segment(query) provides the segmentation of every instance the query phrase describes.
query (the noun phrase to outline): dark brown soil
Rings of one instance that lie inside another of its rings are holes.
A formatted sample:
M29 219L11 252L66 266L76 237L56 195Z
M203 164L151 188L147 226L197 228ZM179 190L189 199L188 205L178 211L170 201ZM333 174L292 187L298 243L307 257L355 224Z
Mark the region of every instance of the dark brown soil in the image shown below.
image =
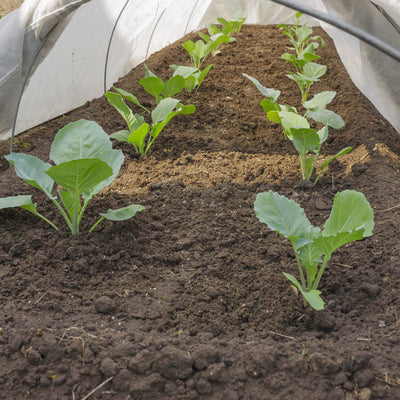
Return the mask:
M335 162L314 190L301 183L298 159L290 142L284 139L279 127L271 125L258 103L263 98L242 72L258 78L265 86L282 89L282 101L301 107L296 84L285 77L288 66L279 56L288 42L276 27L244 26L235 43L224 46L221 54L209 61L215 64L197 94L183 94L180 99L196 104L196 114L178 117L164 130L147 156L138 158L130 146L115 144L123 149L127 157L120 175L108 191L96 197L85 214L80 236L72 237L55 209L39 192L34 197L40 211L62 228L58 233L41 220L23 210L1 210L0 217L1 244L0 249L0 398L9 400L158 399L262 400L287 399L345 400L400 399L400 256L400 195L400 137L350 81L329 38L321 31L329 44L319 52L329 71L321 82L314 85L314 91L333 90L339 92L331 108L341 115L347 124L341 131L331 131L320 161L349 145L354 151ZM328 217L335 192L350 188L363 192L375 211L376 228L372 237L340 248L332 258L320 285L327 307L319 313L303 307L301 298L296 296L282 272L296 273L296 263L290 244L258 221L252 208L257 193L272 189L301 203L313 224L321 226ZM47 161L54 134L67 123L82 118L96 120L109 134L125 126L119 115L101 98L17 137L16 151L27 152ZM146 65L165 80L171 73L168 64L187 64L188 57L179 42L150 57ZM143 204L147 211L126 222L104 222L91 234L86 233L100 212L132 203ZM1 166L0 196L35 193L33 189L22 182L3 159ZM137 83L144 75L143 64L116 83L152 106L152 100ZM8 143L3 143L1 152L6 155Z

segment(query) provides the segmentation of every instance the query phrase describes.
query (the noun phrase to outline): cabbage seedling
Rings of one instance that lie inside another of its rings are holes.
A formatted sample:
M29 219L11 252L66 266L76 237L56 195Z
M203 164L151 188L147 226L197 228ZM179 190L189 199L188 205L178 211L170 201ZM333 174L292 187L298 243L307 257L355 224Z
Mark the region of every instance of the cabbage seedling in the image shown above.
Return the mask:
M105 95L110 105L114 107L124 119L128 126L128 130L122 130L114 133L110 137L120 141L128 142L132 144L137 152L142 155L146 154L162 130L171 119L177 115L182 115L191 114L196 110L194 105L182 105L179 100L168 97L160 100L155 109L151 111L141 105L136 96L124 90L113 87L117 93L108 91ZM144 117L133 112L126 104L125 100L132 102L143 109L151 115L152 125L146 123Z
M234 19L229 21L223 18L217 18L218 23L222 25L222 29L218 28L215 24L209 24L208 31L211 36L216 35L221 33L230 37L228 42L235 42L238 40L231 36L235 33L240 32L242 26L246 19L238 15Z
M296 12L296 25L290 26L283 24L277 26L282 29L284 35L288 36L290 42L293 46L294 53L284 53L281 57L292 64L296 68L296 73L290 72L287 76L298 84L302 97L303 102L307 101L310 89L313 83L317 82L326 72L326 66L321 65L311 62L321 58L316 54L316 50L319 46L318 40L323 48L326 44L320 36L312 36L313 30L305 24L300 25L301 12Z
M15 169L17 175L30 185L44 192L57 208L64 218L73 235L78 234L80 224L83 214L92 198L115 179L124 160L122 151L112 149L112 144L109 137L99 125L92 121L80 120L69 124L58 131L51 146L50 157L55 166L44 162L36 157L22 153L11 153L5 157ZM41 218L55 228L59 228L38 212L36 205L32 201L32 196L19 195L0 199L0 209L15 207L20 207L27 210ZM90 233L98 223L104 219L121 221L131 218L139 211L144 211L144 206L132 204L126 207L101 213L101 218L90 228ZM53 192L55 182L58 186L56 196Z
M160 78L148 69L145 64L146 72L145 77L139 81L139 84L150 94L155 98L157 105L162 100L166 98L172 97L181 92L185 87L185 80L181 75L172 76L169 80L165 82ZM146 108L140 105L137 99L137 103L136 104L147 110Z
M303 210L298 203L272 191L258 194L254 205L256 215L260 221L268 225L270 229L290 240L294 251L299 271L300 281L292 275L284 272L284 275L303 296L305 305L309 304L313 309L320 310L324 308L324 302L321 297L318 286L326 266L334 251L345 244L371 236L374 226L374 217L372 208L362 193L350 189L336 194L330 215L322 230L313 226L307 218Z
M198 31L198 34L202 40L194 42L190 40L183 43L182 47L183 46L188 53L190 57L193 67L194 67L200 70L202 64L205 60L210 54L216 54L215 52L221 44L228 42L230 38L229 35L225 35L222 33L218 33L212 36L211 37Z
M329 132L329 126L335 129L339 129L344 126L344 122L340 116L332 111L326 108L336 95L336 92L326 91L317 94L310 100L302 103L306 111L304 116L300 115L295 108L288 105L279 104L275 101L279 98L281 91L264 87L258 80L246 74L242 74L254 83L257 88L266 98L261 101L260 104L266 113L267 117L271 122L280 124L284 133L285 137L292 141L299 155L302 179L310 180L314 172L322 144L327 140ZM314 181L313 186L315 186L322 174L332 161L341 156L350 152L352 147L345 147L336 154L328 158L321 166L320 172ZM324 125L319 131L310 127L309 118Z
M211 64L209 65L201 71L197 68L188 66L181 66L173 64L169 66L174 70L173 77L181 77L184 81L184 88L190 93L198 90L201 84L213 65Z

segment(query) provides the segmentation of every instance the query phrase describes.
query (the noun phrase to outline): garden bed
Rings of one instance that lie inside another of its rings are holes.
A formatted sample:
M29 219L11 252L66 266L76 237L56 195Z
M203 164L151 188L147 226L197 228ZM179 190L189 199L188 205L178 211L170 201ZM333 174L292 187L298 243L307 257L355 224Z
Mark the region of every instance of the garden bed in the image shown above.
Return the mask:
M284 76L288 65L280 57L287 40L276 27L243 26L236 43L224 45L221 54L209 60L214 66L197 93L176 96L198 108L193 115L177 116L163 131L147 155L139 158L130 145L115 144L127 155L120 174L108 190L95 197L83 218L80 235L72 237L57 211L39 191L34 197L40 211L62 228L58 232L27 211L12 209L0 211L1 244L0 249L0 399L114 399L118 400L191 399L231 400L312 399L400 399L399 240L400 143L398 134L351 82L329 38L319 28L328 45L319 52L329 72L313 89L338 91L331 108L343 117L346 124L341 131L332 131L322 150L322 161L348 145L354 150L333 163L314 189L300 180L298 156L277 125L270 124L259 104L263 97L243 73L256 77L264 86L282 89L281 102L301 107L296 84ZM345 189L361 190L375 211L374 236L343 247L334 254L319 286L327 306L323 312L304 309L301 297L297 297L281 272L298 273L291 245L257 220L253 207L256 194L271 189L299 202L314 225L322 226L329 214L335 193ZM35 155L47 162L51 143L56 132L69 122L83 118L96 121L110 134L125 127L122 119L103 97L17 137L14 151ZM151 56L146 65L164 80L172 74L167 65L189 62L180 41ZM125 222L102 222L91 235L87 233L100 212L132 203L144 204L146 211ZM34 192L21 181L3 158L1 162L0 197ZM153 101L138 84L146 69L140 65L116 84L153 106ZM7 155L9 143L3 142L0 154ZM84 397L101 384L91 397Z

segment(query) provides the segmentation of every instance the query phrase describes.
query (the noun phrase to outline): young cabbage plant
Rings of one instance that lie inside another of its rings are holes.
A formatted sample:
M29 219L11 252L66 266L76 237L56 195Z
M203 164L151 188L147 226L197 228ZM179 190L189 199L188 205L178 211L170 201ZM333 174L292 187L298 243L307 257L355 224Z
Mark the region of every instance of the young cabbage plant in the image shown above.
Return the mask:
M145 64L146 72L145 77L139 81L139 84L150 94L155 98L157 104L159 104L161 100L172 97L181 92L185 87L185 79L179 75L175 75L165 82L148 69ZM138 100L136 98L136 104L148 111L146 108L139 104Z
M221 33L229 36L229 42L235 42L238 40L232 36L235 33L240 32L242 26L246 19L246 18L240 16L236 14L235 19L229 21L223 18L217 18L218 23L222 26L222 30L214 24L209 24L208 28L209 36L213 36Z
M141 105L136 96L124 90L113 87L117 92L107 92L105 95L110 105L114 107L124 119L128 126L128 130L122 130L114 133L110 137L120 141L124 141L132 144L137 152L142 155L147 154L150 148L162 130L173 117L180 115L192 114L195 110L195 105L182 105L179 100L173 98L167 97L160 100L155 109L151 111ZM144 117L133 112L126 104L125 100L132 102L150 114L152 122L151 125L145 122Z
M190 93L198 90L201 84L213 65L211 64L206 67L201 71L198 68L186 66L181 66L173 64L169 66L174 70L173 77L180 77L184 82L184 87L186 91Z
M277 26L283 30L284 35L288 36L289 40L293 47L294 53L284 53L281 57L290 63L295 67L296 73L290 72L287 76L298 84L302 97L303 102L307 101L310 89L313 83L317 82L326 72L326 66L312 62L321 58L316 54L316 50L319 46L319 42L323 48L326 44L320 36L312 36L313 30L305 24L300 25L301 12L296 12L296 25L290 26L283 24Z
M329 103L334 99L336 92L330 91L325 91L317 94L310 100L303 103L305 111L304 116L300 115L295 108L288 105L276 103L281 93L279 90L264 87L258 80L246 74L242 74L254 83L257 88L266 98L261 101L260 104L266 113L267 117L271 122L280 124L285 137L292 141L299 155L302 179L307 180L311 180L322 145L328 139L329 127L340 130L344 125L344 121L338 114L326 108ZM321 176L332 161L341 156L350 152L352 147L345 147L336 154L328 158L320 167L320 171L313 184L314 187ZM310 127L309 118L323 125L321 129L317 130Z
M255 213L259 220L267 225L271 229L289 240L293 248L298 267L300 281L292 275L285 272L283 274L302 295L304 299L304 305L309 304L313 309L320 310L324 308L324 302L321 297L318 288L323 273L334 251L345 244L371 236L374 226L374 217L372 208L362 193L350 189L336 194L330 215L322 230L312 225L306 216L304 211L296 202L274 192L259 193L254 204Z
M112 149L112 144L109 137L99 125L92 121L80 120L71 123L59 130L55 137L51 147L50 158L55 165L44 162L37 157L21 153L11 153L5 157L15 169L16 174L28 184L44 192L57 208L64 218L73 235L78 234L81 220L86 209L91 199L114 180L117 175L124 160L122 151ZM0 209L15 207L21 207L41 218L57 230L58 227L38 212L36 204L32 202L32 196L21 195L0 198ZM126 207L101 213L101 218L90 228L90 233L98 223L104 219L123 221L134 216L136 212L145 210L143 206L133 204ZM57 186L57 195L53 193L55 182Z
M194 42L190 40L183 43L183 46L188 53L190 57L193 67L194 67L200 70L202 64L209 55L215 53L220 45L229 41L230 37L221 33L211 36L211 37L198 31L198 34L202 40Z

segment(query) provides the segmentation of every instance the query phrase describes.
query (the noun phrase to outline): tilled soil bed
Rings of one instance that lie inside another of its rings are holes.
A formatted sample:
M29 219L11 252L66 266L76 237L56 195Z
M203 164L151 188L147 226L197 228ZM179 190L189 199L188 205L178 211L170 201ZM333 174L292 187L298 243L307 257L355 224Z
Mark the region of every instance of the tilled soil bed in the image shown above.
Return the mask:
M293 399L341 400L400 399L400 350L399 290L400 276L400 195L400 145L399 136L351 82L330 40L322 30L315 30L327 40L327 46L319 51L321 62L329 67L326 76L313 87L315 92L334 89L338 94L330 108L342 116L347 125L339 131L332 131L322 150L321 162L348 145L354 150L333 163L314 189L301 182L298 157L291 143L284 139L279 127L269 122L259 104L262 96L242 72L258 78L265 86L282 89L281 101L301 108L297 85L285 76L288 66L280 57L288 41L276 27L243 26L236 43L223 46L221 54L209 60L214 66L198 92L176 96L198 108L193 115L175 117L146 156L139 158L129 145L114 144L127 155L121 173L107 191L97 196L87 210L78 236L72 237L57 210L38 191L34 197L40 211L60 227L58 232L25 210L9 209L0 211L0 334L0 399L80 400L84 399L143 400L165 399L250 400ZM290 243L271 231L254 216L253 204L257 193L271 189L299 202L314 225L322 226L329 215L335 193L348 188L363 192L375 211L374 236L343 247L334 254L319 286L327 307L319 313L303 307L302 299L294 294L282 271L297 275L297 267ZM110 134L124 127L123 119L101 98L17 137L16 151L30 153L48 162L50 145L56 132L67 123L81 118L95 120ZM164 80L171 75L170 64L189 64L181 40L149 58L146 65ZM103 222L90 234L86 233L100 212L132 203L143 204L147 209L126 222ZM35 190L23 183L2 158L0 196L32 194ZM151 108L155 105L138 84L145 71L142 64L115 85L136 94ZM2 143L1 155L8 154L8 142Z

